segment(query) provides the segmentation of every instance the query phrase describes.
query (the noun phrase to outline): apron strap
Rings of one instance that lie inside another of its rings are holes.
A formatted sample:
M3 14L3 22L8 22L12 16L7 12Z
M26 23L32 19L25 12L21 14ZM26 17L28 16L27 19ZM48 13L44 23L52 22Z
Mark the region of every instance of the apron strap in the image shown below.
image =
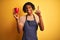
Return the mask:
M33 16L35 21L36 21L34 14Z
M27 14L26 16L26 21L27 19Z

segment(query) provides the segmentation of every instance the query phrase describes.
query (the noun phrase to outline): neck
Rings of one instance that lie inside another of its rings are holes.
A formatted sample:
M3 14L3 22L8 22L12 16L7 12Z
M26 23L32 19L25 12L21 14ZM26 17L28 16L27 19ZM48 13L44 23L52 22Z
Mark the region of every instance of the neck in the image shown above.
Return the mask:
M32 16L34 14L28 14L26 15Z
M32 16L33 14L34 13L29 14L29 13L26 15Z

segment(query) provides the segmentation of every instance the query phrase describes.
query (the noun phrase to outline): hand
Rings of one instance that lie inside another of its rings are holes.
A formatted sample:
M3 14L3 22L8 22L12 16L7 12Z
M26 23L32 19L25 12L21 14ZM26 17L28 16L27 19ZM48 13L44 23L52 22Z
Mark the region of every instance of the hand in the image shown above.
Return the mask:
M39 9L39 7L38 5L36 12L34 13L40 17L41 15L41 13Z
M17 13L13 13L13 17L14 16L16 20L19 20L19 15Z

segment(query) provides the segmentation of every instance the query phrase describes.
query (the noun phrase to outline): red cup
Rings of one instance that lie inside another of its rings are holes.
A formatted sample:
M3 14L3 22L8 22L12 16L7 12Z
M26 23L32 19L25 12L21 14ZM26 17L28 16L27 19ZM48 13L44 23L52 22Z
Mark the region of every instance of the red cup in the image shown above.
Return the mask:
M14 12L17 13L19 12L19 8L14 8Z

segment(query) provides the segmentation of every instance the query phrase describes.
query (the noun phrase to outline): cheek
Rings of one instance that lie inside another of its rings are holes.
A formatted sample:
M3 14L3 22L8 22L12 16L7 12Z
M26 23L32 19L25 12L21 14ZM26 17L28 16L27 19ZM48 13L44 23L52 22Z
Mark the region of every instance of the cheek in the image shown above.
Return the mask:
M33 11L31 10L27 10L28 13L31 13Z
M28 13L32 13L32 10L29 10Z
M33 10L31 9L29 11L31 14Z
M33 11L31 10L27 11L31 13Z

